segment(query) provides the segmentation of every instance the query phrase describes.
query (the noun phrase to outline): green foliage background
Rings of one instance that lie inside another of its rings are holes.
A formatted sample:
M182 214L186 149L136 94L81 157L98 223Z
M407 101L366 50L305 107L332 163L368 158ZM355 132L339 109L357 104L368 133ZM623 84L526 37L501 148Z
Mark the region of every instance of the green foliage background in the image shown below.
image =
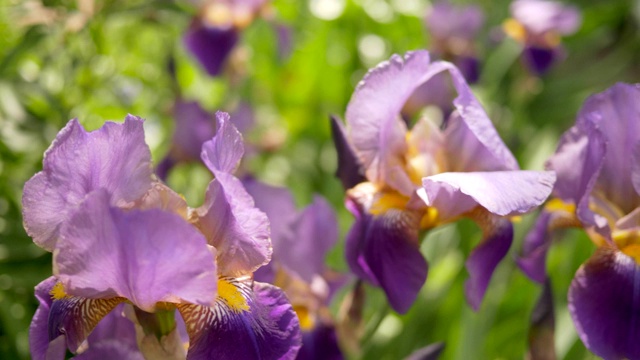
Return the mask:
M427 0L334 0L345 7L334 20L321 19L327 14L311 11L319 1L275 0L270 13L254 22L244 33L234 60L238 70L233 77L209 78L186 53L180 39L195 11L185 1L95 0L96 13L83 24L72 26L80 17L80 1L62 0L28 1L0 0L0 359L28 359L28 327L37 304L32 292L35 285L51 274L51 256L33 244L21 226L21 193L24 182L41 169L42 154L67 120L76 117L89 129L96 129L106 120L122 120L128 112L145 118L149 143L156 162L168 151L173 126L171 107L179 89L186 98L199 100L208 110L232 110L241 101L252 106L259 126L245 137L265 150L246 161L245 167L265 182L290 187L301 207L310 202L314 192L327 197L337 211L343 236L354 219L343 207L343 188L333 176L336 161L328 125L328 114L343 115L352 91L367 69L394 53L429 47L430 40L422 22ZM477 39L483 67L480 81L474 88L501 135L525 169L542 169L544 160L553 153L560 134L571 126L583 99L618 82L640 82L640 3L631 1L591 0L572 1L583 11L583 25L577 33L563 40L568 57L540 79L529 75L519 61L520 46L513 41L499 39L501 23L509 16L507 0L485 0L476 2L486 11L486 26ZM429 278L413 308L405 316L389 313L380 290L369 288L365 314L370 326L361 357L367 359L399 359L428 344L442 340L447 344L442 359L522 359L526 351L530 313L541 290L516 269L512 260L534 218L530 214L516 224L516 240L510 254L497 270L480 311L474 312L467 307L463 296L464 260L481 236L471 221L447 226L428 233L421 249L430 263ZM566 308L566 290L576 270L594 249L582 231L569 231L558 235L548 263L556 305L556 348L561 359L592 358L577 337ZM192 206L199 206L209 175L198 164L180 166L169 178L170 185L184 194ZM279 52L276 26L287 26L292 34L291 52L283 56ZM337 269L347 271L342 255L342 240L326 260ZM38 13L38 4L46 10L40 24L28 23ZM170 78L169 63L175 64L177 84ZM367 50L367 42L378 46ZM336 311L343 294L336 299Z

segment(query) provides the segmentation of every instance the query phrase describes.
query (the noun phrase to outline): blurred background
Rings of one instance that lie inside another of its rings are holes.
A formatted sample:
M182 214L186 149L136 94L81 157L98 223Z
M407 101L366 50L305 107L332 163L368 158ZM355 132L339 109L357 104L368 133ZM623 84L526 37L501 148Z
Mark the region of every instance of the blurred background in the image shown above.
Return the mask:
M276 0L267 4L241 32L220 76L211 77L186 49L181 39L200 10L196 2L161 0L0 0L0 359L29 359L28 328L37 304L32 292L35 285L51 274L51 255L34 245L24 231L21 218L22 185L41 168L44 151L69 119L76 118L88 129L96 129L108 120L122 121L128 112L146 119L147 141L157 164L170 150L175 124L173 107L177 99L198 101L206 111L250 112L253 123L244 133L249 149L242 170L269 184L289 187L301 207L311 202L314 193L326 197L338 213L342 238L326 260L335 270L348 271L342 251L344 236L354 219L343 207L344 190L334 175L337 162L329 127L329 114L343 116L351 94L367 69L397 53L438 46L426 26L425 18L434 4L424 0ZM580 10L583 22L576 32L561 38L562 54L543 75L533 73L522 60L522 44L505 33L505 22L510 16L508 0L473 1L484 13L484 22L472 41L479 64L479 80L472 86L499 132L524 169L541 169L554 150L560 135L571 126L584 98L619 82L640 82L640 1L586 0L569 2ZM367 359L399 359L433 342L446 342L441 359L520 359L525 357L531 312L542 290L518 271L513 261L536 214L530 214L516 223L516 238L510 254L498 267L480 311L474 313L466 304L462 287L467 275L463 262L481 237L477 225L467 220L428 232L420 248L430 263L429 278L412 310L401 316L387 309L382 291L368 287L365 314L367 324L361 357ZM566 307L567 288L577 268L595 249L580 230L559 233L548 262L556 308L555 346L560 359L592 359L577 336ZM166 181L185 196L192 207L200 206L210 173L197 163L177 164ZM337 312L345 290L334 299L333 312Z

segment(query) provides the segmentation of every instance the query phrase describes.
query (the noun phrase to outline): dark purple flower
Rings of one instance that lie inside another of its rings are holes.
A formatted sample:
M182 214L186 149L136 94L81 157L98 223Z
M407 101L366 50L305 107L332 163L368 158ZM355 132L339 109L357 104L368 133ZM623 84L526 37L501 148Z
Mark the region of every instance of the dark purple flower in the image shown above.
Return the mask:
M200 15L195 18L184 36L183 40L186 47L195 57L211 77L220 74L232 50L238 42L241 30L250 24L267 0L224 0L222 1L207 1L201 2Z
M299 317L303 336L303 344L297 359L342 359L342 354L337 342L335 330L328 307L331 298L337 287L344 283L344 277L332 276L324 264L326 255L338 240L337 220L332 208L323 198L316 196L311 204L300 211L296 210L294 199L287 189L271 186L252 179L245 179L244 184L256 202L256 206L266 212L272 226L273 257L271 262L255 273L255 280L270 282L281 288L286 293Z
M579 114L575 125L563 135L555 155L547 163L548 168L556 171L558 177L553 192L555 198L548 203L533 230L526 238L519 265L528 276L539 282L546 276L545 265L546 254L551 242L551 232L560 227L582 227L598 247L597 251L578 271L569 290L569 308L580 337L588 348L596 354L606 359L640 358L640 344L637 340L640 336L640 264L640 172L640 85L617 84L607 90L588 98Z
M47 225L56 231L49 245L54 254L54 276L37 286L36 295L41 302L30 331L33 358L63 358L67 348L86 357L96 354L117 354L110 344L86 339L104 319L114 316L113 309L124 302L131 304L142 327L152 326L156 316L164 316L174 327L147 330L159 330L163 336L175 330L174 310L179 310L185 320L189 341L187 359L209 358L214 351L218 358L233 358L241 355L288 359L294 357L300 345L299 322L281 289L252 281L250 273L269 260L271 247L266 216L253 206L253 201L232 173L242 156L243 146L237 130L229 123L227 114L218 113L218 130L212 140L203 145L203 157L216 176L209 188L205 205L200 209L190 209L179 195L151 177L141 120L130 118L123 124L108 124L96 132L88 133L74 120L60 134L45 156L45 169L25 185L24 214L34 225L50 201L61 214ZM173 342L174 354L184 355L185 346L178 340ZM148 357L153 350L142 342L139 349ZM131 195L131 188L146 190ZM143 159L135 162L142 148ZM35 194L46 194L37 199ZM75 200L63 202L57 199Z
M438 55L441 59L453 62L458 68L469 83L475 83L479 77L479 64L474 43L484 23L484 14L481 8L475 5L455 6L446 1L439 1L429 10L425 19L426 26L433 38L432 53ZM451 88L449 100L449 104L454 96Z
M505 33L524 45L524 54L523 59L526 65L536 74L541 74L547 71L556 60L564 54L560 44L560 37L574 33L579 27L581 22L580 13L575 7L566 5L559 2L548 0L515 0L510 7L512 18L505 21L503 26Z
M542 203L550 193L555 177L552 172L520 171L515 159L499 137L483 109L475 98L459 70L447 62L430 62L427 51L410 52L403 58L396 55L369 72L358 86L347 108L346 116L347 122L346 137L359 161L351 167L361 166L368 180L347 191L347 207L357 218L347 238L346 256L350 267L356 275L384 289L393 308L401 313L407 311L415 299L427 276L427 264L419 249L420 232L465 216L475 219L484 232L484 239L466 263L471 275L466 285L467 298L474 310L479 307L492 273L511 243L512 229L507 217L527 212ZM444 130L427 118L420 118L410 131L399 115L406 101L416 89L434 76L448 72L458 95L452 104L456 109L445 123Z

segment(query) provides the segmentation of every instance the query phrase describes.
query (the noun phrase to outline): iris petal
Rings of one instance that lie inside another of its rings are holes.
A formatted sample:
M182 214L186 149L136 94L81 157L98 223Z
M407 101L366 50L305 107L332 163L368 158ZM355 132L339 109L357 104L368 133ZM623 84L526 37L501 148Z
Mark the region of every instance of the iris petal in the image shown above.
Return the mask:
M48 337L52 341L61 335L65 336L67 345L70 350L75 353L81 345L87 338L96 325L119 304L126 300L122 298L95 299L90 299L67 295L60 299L53 299L48 318Z
M420 217L412 212L395 209L391 209L379 215L374 216L359 210L355 213L357 220L347 238L346 256L352 271L362 278L382 287L386 294L392 307L400 313L406 312L415 300L419 291L426 280L428 267L426 261L419 250L418 237L418 232Z
M55 246L61 224L89 193L98 189L105 189L111 195L110 203L117 206L136 200L150 188L152 170L150 151L144 141L143 122L140 118L129 115L123 124L107 122L99 130L87 132L77 120L71 120L59 133L45 154L42 171L38 173L25 184L22 202L25 228L36 244L51 252Z
M270 261L272 251L269 236L269 221L266 214L261 211L256 207L253 199L245 189L241 181L231 174L238 166L243 155L244 151L242 136L230 121L229 114L217 112L217 131L215 137L203 145L201 156L204 162L216 178L208 186L204 205L197 209L195 223L205 235L209 243L217 249L218 257L219 273L231 276L243 276L249 274Z
M215 282L217 278L214 254L210 252L205 239L193 226L177 215L156 209L144 211L134 210L127 212L109 206L107 193L101 190L89 196L62 229L60 239L54 255L54 265L57 276L69 294L90 298L124 297L145 311L152 312L156 303L162 301L177 302L184 301L205 305L213 303L216 292Z
M466 262L466 267L470 276L465 283L465 294L468 302L474 310L478 310L488 286L494 271L500 262L508 252L513 238L513 226L510 220L503 218L499 218L485 213L479 220L479 224L484 228L485 235L483 241L472 252Z
M211 77L219 75L228 57L239 38L237 30L231 27L226 29L217 27L209 27L196 20L184 36L183 41L186 47L196 58Z
M605 359L640 358L640 290L640 266L630 257L614 249L601 247L596 252L577 272L569 290L569 309L581 339L589 350Z
M298 319L283 292L273 285L247 281L243 282L234 280L228 282L236 288L248 308L235 306L221 295L214 307L206 307L185 304L177 306L187 325L190 342L187 359L209 359L214 358L223 360L254 359L294 359L300 347L301 337Z

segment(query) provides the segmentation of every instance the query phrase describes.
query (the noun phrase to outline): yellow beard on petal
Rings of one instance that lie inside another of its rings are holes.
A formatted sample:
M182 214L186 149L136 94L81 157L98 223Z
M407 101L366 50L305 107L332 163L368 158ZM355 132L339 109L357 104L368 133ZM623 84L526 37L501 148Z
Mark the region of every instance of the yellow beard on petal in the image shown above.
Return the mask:
M53 288L51 289L50 294L54 300L60 300L69 297L69 296L65 291L61 282L57 282Z
M517 41L521 42L525 42L527 34L527 32L523 25L514 19L511 18L506 20L503 24L503 31L509 36Z
M231 310L237 313L244 311L248 311L249 307L245 299L242 294L237 287L227 280L221 277L218 281L218 297L228 305Z

